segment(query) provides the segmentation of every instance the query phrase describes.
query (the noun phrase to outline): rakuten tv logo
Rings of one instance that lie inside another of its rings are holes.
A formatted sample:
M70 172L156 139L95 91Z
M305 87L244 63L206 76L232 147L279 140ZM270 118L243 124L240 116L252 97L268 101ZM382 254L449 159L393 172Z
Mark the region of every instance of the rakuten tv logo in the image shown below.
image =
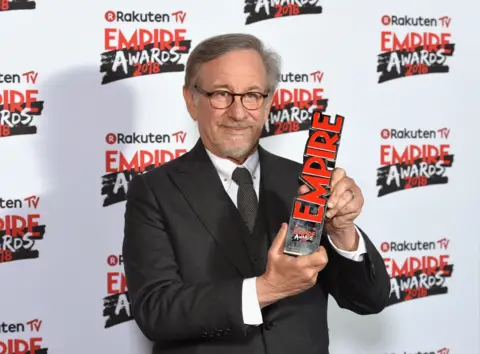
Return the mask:
M184 143L186 136L186 132L180 131L170 134L165 134L143 133L111 133L107 134L105 139L107 143L111 145L118 144L152 144L171 143L172 141Z
M420 16L414 17L398 15L384 15L381 19L382 24L386 26L413 26L432 27L436 27L440 26L448 28L451 22L451 17L447 16L443 16L438 18L431 18Z
M384 139L434 139L439 138L444 139L448 139L450 132L449 128L444 127L436 130L414 129L383 129L381 132L381 137Z
M400 252L423 251L428 251L440 249L447 250L450 242L447 238L443 238L434 242L416 241L384 242L381 244L380 248L382 252Z
M186 12L182 11L178 11L170 13L159 13L147 12L143 13L134 11L129 12L117 11L107 11L105 14L105 20L109 22L124 22L128 23L135 22L150 22L165 23L172 22L183 23L186 16Z

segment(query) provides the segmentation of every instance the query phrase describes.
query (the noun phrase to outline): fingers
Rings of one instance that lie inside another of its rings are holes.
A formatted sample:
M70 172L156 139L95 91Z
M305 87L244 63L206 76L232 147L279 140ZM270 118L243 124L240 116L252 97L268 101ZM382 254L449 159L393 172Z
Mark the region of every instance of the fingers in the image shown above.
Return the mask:
M334 187L335 189L336 184L346 177L347 177L346 172L344 169L340 168L335 168L332 173L330 187L333 192Z
M302 195L305 194L310 191L310 190L308 186L304 184L305 185L300 186L300 187L298 191L298 195Z
M326 215L329 219L340 213L342 214L346 213L350 213L356 211L360 207L359 203L359 199L355 200L356 197L360 195L360 192L354 193L358 189L355 187L349 188L345 187L349 189L344 190L342 195L338 199L338 192L334 197L333 192L332 195L334 198L334 200L329 199L329 205L334 205L327 211Z
M331 209L335 208L337 212L347 204L345 203L338 209L337 205L344 197L343 202L349 202L353 197L352 193L348 191L349 189L355 193L360 190L358 190L354 180L352 178L345 176L340 180L335 183L335 185L331 187L331 194L329 198L327 206ZM347 190L349 195L344 195Z
M286 223L282 223L281 227L275 238L272 243L270 250L273 255L283 254L283 251L285 243L286 235L288 228L288 224Z
M328 262L328 258L326 250L322 245L315 252L309 255L304 256L300 256L296 258L297 262L297 266L301 268L299 269L306 268L313 268L319 270L323 268Z
M352 221L360 215L360 211L355 211L357 212L353 212L341 215L337 215L336 217L331 220L332 226L338 229L340 229L345 228L346 224L349 227L354 222Z

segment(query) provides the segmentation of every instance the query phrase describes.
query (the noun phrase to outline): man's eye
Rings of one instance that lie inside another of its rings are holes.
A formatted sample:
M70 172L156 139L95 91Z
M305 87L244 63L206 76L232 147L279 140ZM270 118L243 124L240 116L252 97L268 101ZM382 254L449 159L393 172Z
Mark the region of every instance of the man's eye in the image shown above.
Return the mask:
M214 93L215 96L222 97L224 98L229 96L230 94L229 92L225 91L218 91Z

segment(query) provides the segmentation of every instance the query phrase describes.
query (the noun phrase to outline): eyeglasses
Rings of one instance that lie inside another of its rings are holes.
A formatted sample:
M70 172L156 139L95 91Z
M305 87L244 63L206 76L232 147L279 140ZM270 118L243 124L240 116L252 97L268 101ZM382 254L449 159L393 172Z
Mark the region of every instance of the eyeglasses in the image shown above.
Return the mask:
M266 98L269 94L264 94L257 92L249 92L241 94L237 94L233 93L223 90L208 92L199 87L195 84L194 88L202 94L208 97L211 104L213 108L220 109L225 109L231 106L234 102L235 96L239 96L241 100L242 105L248 110L255 110L261 108Z

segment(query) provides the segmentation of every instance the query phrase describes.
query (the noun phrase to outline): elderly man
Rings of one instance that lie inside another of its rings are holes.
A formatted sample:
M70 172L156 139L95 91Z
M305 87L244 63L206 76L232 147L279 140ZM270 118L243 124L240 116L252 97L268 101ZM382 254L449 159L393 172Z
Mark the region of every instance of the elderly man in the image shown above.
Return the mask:
M259 145L259 140L280 75L278 55L264 48L260 40L253 36L244 34L229 34L210 38L200 43L190 54L187 64L183 93L189 114L198 124L200 139L188 153L131 181L127 197L123 251L126 277L134 319L145 336L154 342L153 353L198 354L261 354L328 354L329 346L327 303L329 293L341 307L362 315L378 313L383 310L389 297L390 285L383 259L367 236L354 222L364 204L361 190L343 169L335 169L332 178L332 192L325 230L319 250L311 255L294 257L282 253L294 196L308 191L306 186L299 186L299 177L302 165L270 153Z

